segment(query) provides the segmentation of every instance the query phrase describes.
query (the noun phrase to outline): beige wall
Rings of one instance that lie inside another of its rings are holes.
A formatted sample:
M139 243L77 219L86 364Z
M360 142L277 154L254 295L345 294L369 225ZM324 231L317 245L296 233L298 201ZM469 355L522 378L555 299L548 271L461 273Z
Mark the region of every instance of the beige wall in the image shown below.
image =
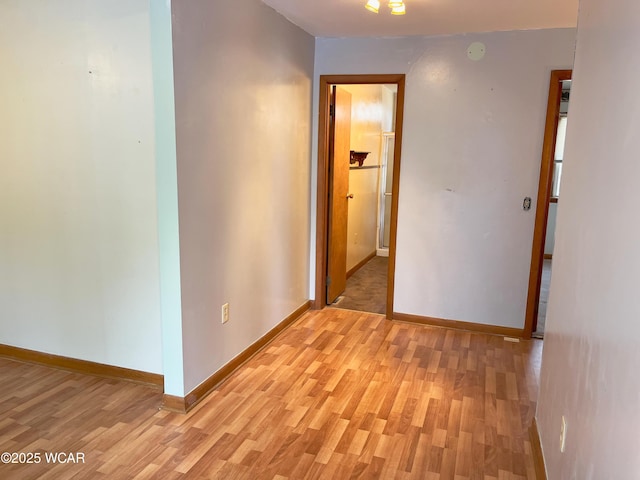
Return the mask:
M400 186L394 308L397 312L518 328L524 325L535 211L522 211L524 196L536 199L550 70L572 67L575 39L575 29L553 29L430 37L317 39L316 74L407 73ZM473 61L467 57L468 46L475 41L485 42L487 53L481 61Z
M258 0L246 0L239 9L237 2L213 2L206 0L173 1L173 19L180 245L185 392L191 390L289 315L309 298L310 150L311 95L314 55L314 39ZM221 305L230 303L230 321L221 325Z
M640 251L640 225L636 200L640 175L640 115L640 98L637 92L640 76L636 52L640 39L640 4L635 0L581 0L577 47L563 169L561 198L558 209L552 277L546 324L537 419L550 480L578 479L591 480L640 478L639 434L640 430L640 388L638 339L640 335ZM566 452L559 452L561 416L567 417Z
M75 358L162 374L155 170L153 85L150 53L149 2L142 0L68 0L62 3L45 0L8 0L0 2L0 267L0 343Z

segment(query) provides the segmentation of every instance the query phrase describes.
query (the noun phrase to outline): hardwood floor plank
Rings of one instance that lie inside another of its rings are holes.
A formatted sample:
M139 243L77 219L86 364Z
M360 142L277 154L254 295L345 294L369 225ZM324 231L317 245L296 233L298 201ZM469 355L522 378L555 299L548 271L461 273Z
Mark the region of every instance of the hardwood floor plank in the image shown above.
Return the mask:
M540 341L503 342L502 337L387 321L381 316L334 309L306 313L185 416L159 409L162 395L153 388L122 381L98 378L0 358L0 450L13 452L84 452L86 462L74 464L0 465L1 479L215 479L395 479L458 480L535 479L535 473L527 428L535 410L541 350Z

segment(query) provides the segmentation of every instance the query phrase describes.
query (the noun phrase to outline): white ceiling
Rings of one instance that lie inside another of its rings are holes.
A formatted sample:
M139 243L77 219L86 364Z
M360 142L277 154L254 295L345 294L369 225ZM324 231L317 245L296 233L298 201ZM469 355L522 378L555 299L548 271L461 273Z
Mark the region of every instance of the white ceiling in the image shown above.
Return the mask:
M319 37L434 35L567 27L575 27L577 22L578 0L405 0L407 14L403 16L392 16L388 11L387 0L382 0L379 15L368 11L364 8L366 0L262 0L267 4L312 35Z

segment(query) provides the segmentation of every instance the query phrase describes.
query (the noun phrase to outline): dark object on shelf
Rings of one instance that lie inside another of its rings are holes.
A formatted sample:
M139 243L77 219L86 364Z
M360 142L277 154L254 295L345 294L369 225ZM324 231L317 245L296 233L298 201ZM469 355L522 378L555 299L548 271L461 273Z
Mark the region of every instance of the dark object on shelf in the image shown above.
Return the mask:
M370 152L358 152L351 150L350 153L350 164L353 164L358 163L358 166L362 166L367 156Z

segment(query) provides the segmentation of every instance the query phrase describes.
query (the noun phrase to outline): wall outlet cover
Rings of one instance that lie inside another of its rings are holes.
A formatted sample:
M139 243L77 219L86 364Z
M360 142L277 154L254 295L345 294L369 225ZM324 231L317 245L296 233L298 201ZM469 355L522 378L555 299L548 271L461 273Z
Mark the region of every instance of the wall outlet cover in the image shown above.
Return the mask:
M229 303L226 303L222 305L221 310L221 323L224 324L228 322L229 320Z
M566 418L567 417L563 416L561 418L561 422L560 443L560 452L563 453L565 452L566 442L567 425Z

